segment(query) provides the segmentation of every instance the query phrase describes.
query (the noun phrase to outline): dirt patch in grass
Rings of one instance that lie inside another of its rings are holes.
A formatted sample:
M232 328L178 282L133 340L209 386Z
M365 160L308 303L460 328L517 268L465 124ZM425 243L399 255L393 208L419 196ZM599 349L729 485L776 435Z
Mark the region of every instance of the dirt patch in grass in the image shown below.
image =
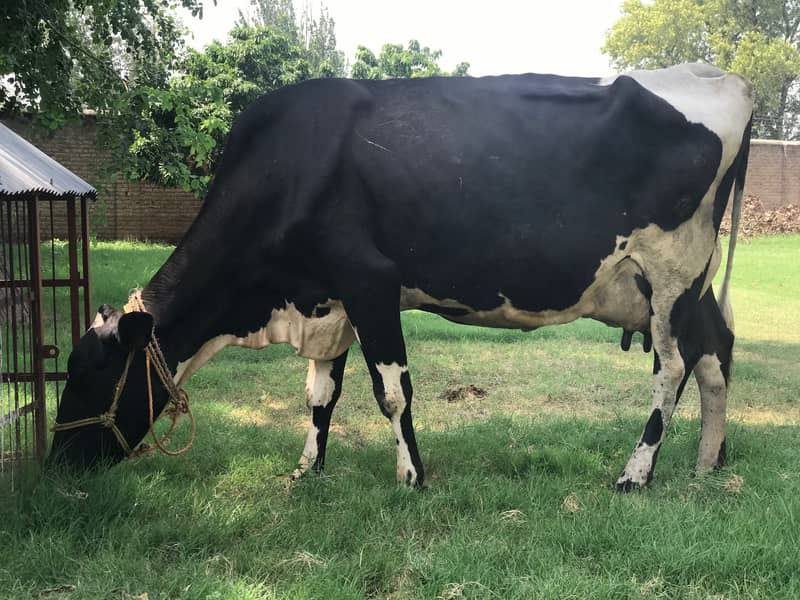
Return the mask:
M448 388L441 393L439 397L450 403L465 401L471 401L477 399L485 398L488 394L486 390L473 384L468 384L461 386L453 386Z
M800 232L800 206L792 204L772 210L765 210L760 200L756 197L748 196L743 202L739 233L744 237L751 237ZM722 220L720 232L724 234L730 234L730 215L726 214Z

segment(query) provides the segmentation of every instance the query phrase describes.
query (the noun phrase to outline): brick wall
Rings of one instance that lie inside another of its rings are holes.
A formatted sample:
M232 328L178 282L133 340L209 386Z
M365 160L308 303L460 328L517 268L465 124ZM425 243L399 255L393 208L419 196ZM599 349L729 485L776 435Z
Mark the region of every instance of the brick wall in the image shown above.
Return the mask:
M752 140L751 145L745 189L745 195L758 196L765 210L770 210L790 204L800 205L800 142L786 142L767 140Z
M93 216L91 222L92 232L102 239L136 239L171 242L179 241L199 210L201 202L192 195L177 189L164 188L154 185L117 179L105 184L92 208ZM800 143L752 140L745 194L759 197L765 209L772 209L789 204L800 204ZM2 121L8 126L68 168L96 187L100 187L98 177L102 156L95 143L96 133L95 118L85 117L82 123L64 128L51 135L35 131L28 121L20 119ZM55 209L56 230L60 237L64 237L63 210Z
M177 242L187 230L200 208L201 202L192 195L181 190L125 180L121 178L99 181L99 175L103 156L96 144L96 123L94 117L86 116L81 123L63 128L51 134L35 129L27 119L2 120L4 124L98 189L98 201L92 203L90 222L92 233L101 239L134 239L171 242ZM66 237L65 210L63 204L54 203L54 217L55 233L57 237ZM42 223L42 235L48 238L50 230L49 219Z

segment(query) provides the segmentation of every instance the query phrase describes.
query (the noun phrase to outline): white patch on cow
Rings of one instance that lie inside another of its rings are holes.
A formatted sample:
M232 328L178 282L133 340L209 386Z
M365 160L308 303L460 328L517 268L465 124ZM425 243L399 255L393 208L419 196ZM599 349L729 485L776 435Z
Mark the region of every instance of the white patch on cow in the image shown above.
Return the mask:
M462 309L470 312L474 312L472 308L456 300L448 298L440 299L435 298L422 290L418 288L408 288L402 287L400 297L400 310L415 309L422 305L427 304L448 308Z
M648 474L652 471L655 453L661 442L652 446L644 444L637 447L626 465L624 472L617 481L618 486L630 481L644 487L647 483Z
M399 416L405 408L406 404L406 400L402 389L401 378L402 374L408 372L408 367L395 362L390 364L378 363L374 366L381 376L383 384L384 394L384 399L383 408L389 414L391 419L395 415Z
M98 312L95 317L89 329L93 329L101 327L105 322L101 313L99 312Z
M401 430L399 415L391 420L391 424L397 443L396 447L397 451L396 462L396 476L398 481L412 485L417 482L417 472L412 462L407 442L404 438Z
M308 431L303 451L298 462L298 466L291 475L291 479L298 479L304 475L313 464L318 455L318 450L317 437L319 430L312 422Z
M272 344L288 343L295 349L298 355L311 359L329 361L341 355L356 339L341 303L337 301L330 301L317 306L331 309L329 313L322 317L307 318L295 307L294 303L287 301L284 309L273 309L266 326L243 337L239 337L232 334L224 334L208 340L195 355L179 364L176 370L175 380L178 385L182 385L201 367L216 354L227 346L237 346L255 349L260 349Z
M397 452L396 473L398 481L412 484L416 483L417 473L410 456L408 444L403 435L400 418L406 406L406 399L402 388L401 379L402 375L408 371L408 367L397 363L386 364L378 362L375 366L382 378L384 393L384 399L383 408L388 414L397 443L396 448Z
M701 416L702 420L701 433L696 470L698 474L707 472L716 466L721 445L725 437L726 421L727 387L719 359L716 355L704 355L695 367L694 374L697 381L701 397Z
M723 154L722 163L727 170L738 151L743 132L752 113L752 85L740 76L722 71L712 66L699 63L693 63L674 66L666 69L646 71L633 71L601 80L601 85L609 85L621 76L630 77L654 94L662 98L685 116L689 122L702 124L717 135L723 143Z
M335 387L335 383L331 375L333 367L333 361L309 360L308 370L305 387L307 407L312 408L315 406L326 406L333 396Z

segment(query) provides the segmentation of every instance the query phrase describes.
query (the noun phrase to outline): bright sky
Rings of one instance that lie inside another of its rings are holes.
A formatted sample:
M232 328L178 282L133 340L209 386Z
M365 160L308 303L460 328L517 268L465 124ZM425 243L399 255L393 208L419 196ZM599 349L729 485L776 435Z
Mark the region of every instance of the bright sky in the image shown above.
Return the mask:
M406 44L410 39L418 39L422 45L444 51L440 63L445 70L450 70L460 61L471 63L470 74L475 75L530 72L604 76L612 73L607 57L600 52L605 33L618 18L622 0L492 0L479 2L471 0L323 0L334 20L338 46L352 63L358 44L364 45L377 53L385 42ZM193 33L192 46L201 48L214 39L224 40L238 15L238 9L248 9L251 0L218 0L216 8L210 0L205 0L204 18L199 20L186 16L183 21ZM302 0L295 0L296 12L301 13ZM312 0L312 6L318 6L318 0Z

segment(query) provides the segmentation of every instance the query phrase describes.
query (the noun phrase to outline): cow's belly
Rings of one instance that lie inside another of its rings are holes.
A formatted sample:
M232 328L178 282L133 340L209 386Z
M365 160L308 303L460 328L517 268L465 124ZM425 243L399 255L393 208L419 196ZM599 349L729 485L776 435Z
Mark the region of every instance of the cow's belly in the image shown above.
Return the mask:
M355 333L340 302L330 301L318 306L314 312L325 310L324 316L307 317L298 310L292 302L287 302L285 308L272 310L269 320L264 327L243 337L230 334L219 335L206 342L195 355L179 364L176 370L175 380L180 385L223 348L233 346L261 349L273 344L287 343L292 346L299 356L316 360L332 360L342 354L355 340Z
M530 330L550 325L565 324L584 317L592 318L612 326L634 331L647 331L649 327L650 307L648 298L643 294L641 283L644 279L643 271L639 263L629 253L615 252L602 261L596 273L593 283L582 292L578 301L565 309L530 311L515 305L514 298L506 296L501 289L497 291L498 305L490 310L476 310L466 302L453 298L435 298L424 290L416 288L403 288L401 292L401 310L420 309L436 313L458 323L488 327Z

